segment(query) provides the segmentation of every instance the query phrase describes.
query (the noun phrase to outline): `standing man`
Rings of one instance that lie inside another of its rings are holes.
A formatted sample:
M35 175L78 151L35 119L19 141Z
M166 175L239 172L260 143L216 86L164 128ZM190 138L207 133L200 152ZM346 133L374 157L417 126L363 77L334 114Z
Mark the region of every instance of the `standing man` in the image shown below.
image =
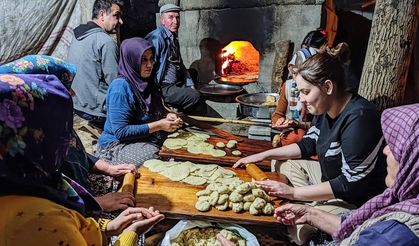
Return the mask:
M162 25L147 35L146 39L153 43L155 50L155 66L156 80L161 90L164 101L174 107L185 113L200 114L205 114L206 110L206 106L205 101L199 91L195 90L193 82L181 58L180 49L178 38L178 32L180 25L180 7L173 4L165 4L160 9L160 20Z
M77 72L72 85L72 89L75 94L73 100L75 113L96 127L103 129L104 123L106 118L105 99L108 86L117 76L119 50L116 42L109 34L116 33L119 27L123 23L121 17L123 3L122 0L95 0L92 13L92 21L81 25L74 29L74 33L75 37L72 41L69 50L67 61L77 66Z

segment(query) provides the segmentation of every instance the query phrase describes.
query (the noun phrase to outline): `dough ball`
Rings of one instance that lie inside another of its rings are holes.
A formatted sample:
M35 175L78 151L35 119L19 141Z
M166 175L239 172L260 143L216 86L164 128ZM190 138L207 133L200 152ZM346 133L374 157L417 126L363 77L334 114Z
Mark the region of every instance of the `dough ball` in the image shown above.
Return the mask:
M198 201L209 201L209 196L199 196L198 199Z
M232 210L237 213L241 212L243 209L243 203L241 202L236 202L238 203L233 203L232 206Z
M249 182L245 182L247 183L244 183L240 185L236 188L236 191L241 194L245 194L246 193L250 190L252 189L253 185L253 184Z
M215 208L221 211L223 211L227 210L228 206L228 201L224 202L226 203L220 205L216 205Z
M217 142L216 145L216 147L220 148L224 148L225 147L225 143L221 142Z
M232 149L236 147L237 141L233 140L229 140L227 144L226 143L226 147Z
M219 193L215 191L213 192L212 192L209 198L209 203L213 206L215 206L217 204L219 197Z
M252 202L254 201L256 197L252 194L251 193L249 194L244 195L243 200L245 202Z
M237 150L233 150L235 151L232 151L232 154L235 156L241 156L242 155L241 151Z
M249 211L250 207L252 203L253 202L245 202L243 206L243 208L245 211Z
M225 194L230 193L230 188L226 185L222 185L218 187L217 192L220 194Z
M243 200L243 196L237 192L235 191L233 191L230 195L229 197L230 201L235 202L241 202Z
M256 197L264 198L268 195L261 189L257 188L256 189L252 189L252 194Z
M210 203L207 201L199 201L195 204L195 208L200 211L203 212L209 211L211 207Z
M249 209L249 213L252 215L258 215L262 212L261 211L257 209L252 205L251 205Z
M266 203L267 202L263 199L259 197L258 197L253 201L252 205L255 209L259 210L263 208L264 206L265 208Z
M273 214L275 209L273 205L271 203L267 203L262 210L263 214L267 215L271 215Z
M211 190L207 189L199 191L196 193L197 198L198 197L203 196L209 196L212 192Z
M221 194L219 197L218 201L217 202L218 206L219 205L223 204L228 201L229 195L227 194Z

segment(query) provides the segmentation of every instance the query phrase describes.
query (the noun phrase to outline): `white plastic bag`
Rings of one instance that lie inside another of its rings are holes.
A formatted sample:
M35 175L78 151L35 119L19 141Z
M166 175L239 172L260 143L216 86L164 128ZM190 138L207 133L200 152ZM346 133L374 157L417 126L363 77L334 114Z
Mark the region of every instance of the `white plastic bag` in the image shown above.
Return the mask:
M180 220L173 228L166 232L165 236L160 244L162 246L171 246L170 241L178 237L182 231L194 228L196 227L203 228L215 226L209 222L196 220ZM255 236L247 230L239 225L233 224L227 224L217 223L216 225L221 228L229 230L239 232L240 236L246 239L246 246L260 246Z

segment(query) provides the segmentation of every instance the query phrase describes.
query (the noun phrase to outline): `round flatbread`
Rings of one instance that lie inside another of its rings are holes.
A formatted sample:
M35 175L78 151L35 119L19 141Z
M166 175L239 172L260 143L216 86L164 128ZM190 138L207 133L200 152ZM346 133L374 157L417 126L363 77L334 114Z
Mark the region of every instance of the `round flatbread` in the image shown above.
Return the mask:
M226 155L226 152L222 150L216 149L212 149L214 150L210 150L212 151L210 152L212 156L217 157L222 157Z

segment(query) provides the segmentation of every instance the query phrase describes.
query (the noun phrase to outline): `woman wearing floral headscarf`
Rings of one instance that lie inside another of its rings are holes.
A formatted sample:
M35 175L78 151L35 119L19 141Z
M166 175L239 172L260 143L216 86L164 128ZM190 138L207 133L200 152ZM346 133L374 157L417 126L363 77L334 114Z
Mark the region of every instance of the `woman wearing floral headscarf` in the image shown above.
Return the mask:
M83 214L99 212L100 208L91 195L81 186L64 176L59 170L69 146L72 129L72 101L68 92L55 75L8 75L0 74L0 222L0 245L102 245L106 240L107 236L112 236L120 234L117 240L120 245L137 245L138 234L143 233L164 217L152 208L148 209L140 208L130 208L124 211L114 220L101 220L99 224L93 218L85 218Z
M293 204L288 204L277 208L274 215L278 221L288 225L299 224L309 224L333 236L337 243L341 245L391 245L395 246L402 245L419 245L419 125L419 103L385 110L382 115L381 120L384 137L388 145L384 149L384 153L387 157L387 175L385 180L388 187L383 193L369 200L361 207L353 212L341 221L340 217L308 206Z

